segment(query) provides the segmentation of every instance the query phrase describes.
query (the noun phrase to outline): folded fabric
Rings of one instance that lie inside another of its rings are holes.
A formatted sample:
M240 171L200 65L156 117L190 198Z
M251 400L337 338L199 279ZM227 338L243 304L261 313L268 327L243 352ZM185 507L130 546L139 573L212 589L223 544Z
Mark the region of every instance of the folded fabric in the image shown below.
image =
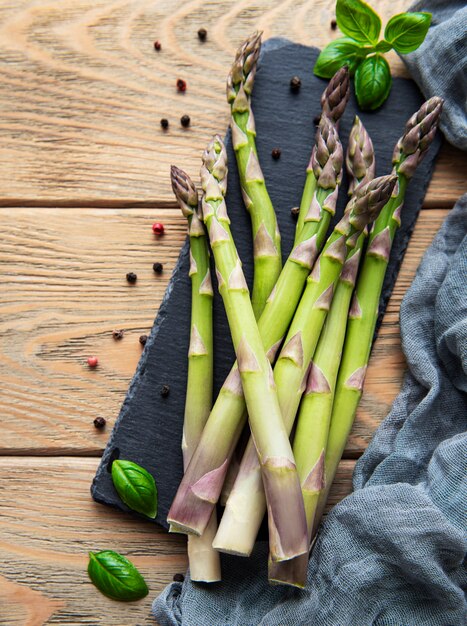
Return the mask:
M251 559L223 556L223 582L211 586L192 583L188 575L184 583L173 583L154 601L153 612L160 626L461 626L467 622L465 554L467 549L467 271L467 198L465 194L450 213L425 256L400 308L402 344L409 368L400 394L395 401L391 411L358 463L354 475L355 492L334 507L323 524L310 559L307 587L302 591L267 584L267 544L258 543Z
M408 67L413 78L426 98L436 95L445 98L445 103L440 126L448 141L460 149L467 150L467 8L465 0L417 0L408 10L413 11L424 11L432 13L432 23L424 42L416 51L401 57Z

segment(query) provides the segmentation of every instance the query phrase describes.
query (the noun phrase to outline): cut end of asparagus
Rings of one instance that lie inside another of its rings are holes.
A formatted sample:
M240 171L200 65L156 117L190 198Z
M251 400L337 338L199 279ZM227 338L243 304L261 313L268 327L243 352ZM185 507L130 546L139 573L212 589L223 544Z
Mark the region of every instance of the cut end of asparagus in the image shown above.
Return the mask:
M403 174L407 179L412 177L418 165L424 157L436 134L444 102L442 98L435 96L426 101L414 115L408 120L404 134L397 143L393 155L393 163L399 173Z
M392 174L373 179L370 182L361 184L357 186L352 197L347 206L346 211L350 224L358 231L362 231L366 225L374 221L382 209L389 200L394 189L398 179L397 175Z
M247 39L240 46L237 51L235 59L227 79L227 99L229 103L234 103L239 93L242 98L244 93L248 98L252 91L255 77L257 61L260 53L262 32L257 30Z
M187 217L191 216L197 210L198 204L198 194L195 185L189 176L183 170L173 165L171 167L171 182L173 191L175 196L184 216Z
M268 578L270 583L275 584L282 584L291 586L302 589L305 587L306 583L308 562L309 557L308 553L296 558L280 562L275 562L269 559L268 568Z
M315 144L312 151L311 160L311 164L318 186L324 189L335 189L340 184L342 172L343 158L343 149L339 138L337 129L335 125L327 116L323 115L320 120L316 135Z
M323 115L327 116L335 123L340 119L345 109L350 93L350 83L349 68L345 66L336 72L336 73L331 79L321 98L321 103Z
M375 155L372 141L360 118L356 115L349 137L348 147L346 157L346 165L350 180L348 192L351 196L357 185L366 183L373 179L375 175Z

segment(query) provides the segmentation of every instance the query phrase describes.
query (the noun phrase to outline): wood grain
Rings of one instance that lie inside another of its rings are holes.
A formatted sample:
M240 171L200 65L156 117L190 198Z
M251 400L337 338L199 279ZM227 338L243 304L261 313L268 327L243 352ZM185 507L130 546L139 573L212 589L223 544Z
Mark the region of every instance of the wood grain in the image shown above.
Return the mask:
M185 539L178 535L170 535L152 524L96 504L90 499L89 486L97 465L96 459L0 457L0 624L11 626L39 626L43 624L90 625L115 625L154 624L149 614L152 601L172 579L174 573L186 570ZM120 552L132 560L146 579L151 593L144 599L131 603L119 603L106 598L97 591L89 581L86 570L89 550L98 551L104 549L112 549ZM330 503L335 504L350 492L354 461L343 461L330 497Z
M217 0L206 5L199 0L115 0L51 0L45 3L34 0L1 0L0 5L0 105L2 112L0 123L0 170L4 183L0 192L0 204L4 206L152 206L173 201L168 178L169 165L173 162L183 163L188 172L198 172L200 154L210 136L226 129L228 114L224 91L225 79L237 45L256 28L263 29L265 38L279 34L301 43L322 46L340 34L329 27L334 14L335 0ZM444 148L426 200L428 206L450 206L466 187L461 165L467 170L467 154ZM374 0L373 4L385 18L408 7L410 0ZM389 57L396 74L404 73L403 63L393 53ZM184 95L177 93L175 85L177 77L186 79L189 87ZM188 112L192 119L191 129L181 129L178 118ZM200 25L208 29L208 40L204 45L195 35ZM158 123L163 116L170 119L170 129L165 133ZM162 50L157 54L152 46L155 39L162 41Z
M0 305L0 402L1 454L98 455L102 452L141 353L139 335L149 331L185 236L185 223L178 211L163 209L17 209L0 209L3 243L0 254L3 287ZM420 258L446 215L448 210L426 210L421 212L403 264L373 353L360 410L347 452L352 456L359 455L366 446L375 428L384 417L400 387L404 366L399 340L398 313L401 299L411 282ZM155 238L150 227L156 216L166 224L166 234L161 238ZM106 432L96 431L92 423L96 415L108 418ZM98 355L99 363L97 370L90 370L85 363L88 355ZM138 273L137 285L129 286L124 278L128 270ZM164 273L158 277L152 270L153 261L163 261ZM112 337L113 328L125 329L124 339L116 342Z

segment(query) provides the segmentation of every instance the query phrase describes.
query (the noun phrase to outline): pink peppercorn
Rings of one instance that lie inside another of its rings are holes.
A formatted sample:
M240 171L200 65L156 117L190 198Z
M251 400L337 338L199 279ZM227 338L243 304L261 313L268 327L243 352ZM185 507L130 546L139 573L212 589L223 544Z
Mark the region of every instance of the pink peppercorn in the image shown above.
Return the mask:
M164 234L164 225L161 223L160 223L157 222L152 225L152 229L155 235L159 235L159 236Z
M98 363L98 359L96 356L92 356L87 359L87 363L90 368L94 368L97 367Z

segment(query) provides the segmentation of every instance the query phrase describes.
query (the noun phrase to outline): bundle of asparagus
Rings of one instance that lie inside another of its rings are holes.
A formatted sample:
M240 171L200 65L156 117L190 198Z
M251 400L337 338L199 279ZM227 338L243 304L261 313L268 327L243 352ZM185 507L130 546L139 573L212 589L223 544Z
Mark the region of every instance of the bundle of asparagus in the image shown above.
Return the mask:
M321 99L322 111L304 187L293 248L282 270L277 222L258 159L251 96L261 40L257 32L240 47L227 82L227 98L231 106L232 137L244 200L251 217L254 246L254 283L251 300L230 228L225 198L227 182L227 156L221 137L215 136L203 154L201 216L195 187L187 175L177 168L172 168L172 187L189 225L192 287L192 317L187 394L183 443L185 474L168 515L172 531L188 533L191 575L194 580L212 581L221 578L217 550L249 556L265 511L268 517L270 551L269 580L304 587L310 543L317 526L359 402L377 316L380 293L408 181L428 149L435 134L443 101L433 97L410 119L393 155L393 173L376 179L372 141L358 117L350 133L346 164L351 179L347 209L326 241L326 234L335 209L342 172L343 156L337 125L349 97L349 74L345 67L332 78ZM237 359L212 409L212 294L205 226L213 252L219 289L225 307ZM215 511L231 458L248 416L252 437L248 442L218 530ZM299 413L292 447L288 439ZM368 225L372 226L365 252Z

